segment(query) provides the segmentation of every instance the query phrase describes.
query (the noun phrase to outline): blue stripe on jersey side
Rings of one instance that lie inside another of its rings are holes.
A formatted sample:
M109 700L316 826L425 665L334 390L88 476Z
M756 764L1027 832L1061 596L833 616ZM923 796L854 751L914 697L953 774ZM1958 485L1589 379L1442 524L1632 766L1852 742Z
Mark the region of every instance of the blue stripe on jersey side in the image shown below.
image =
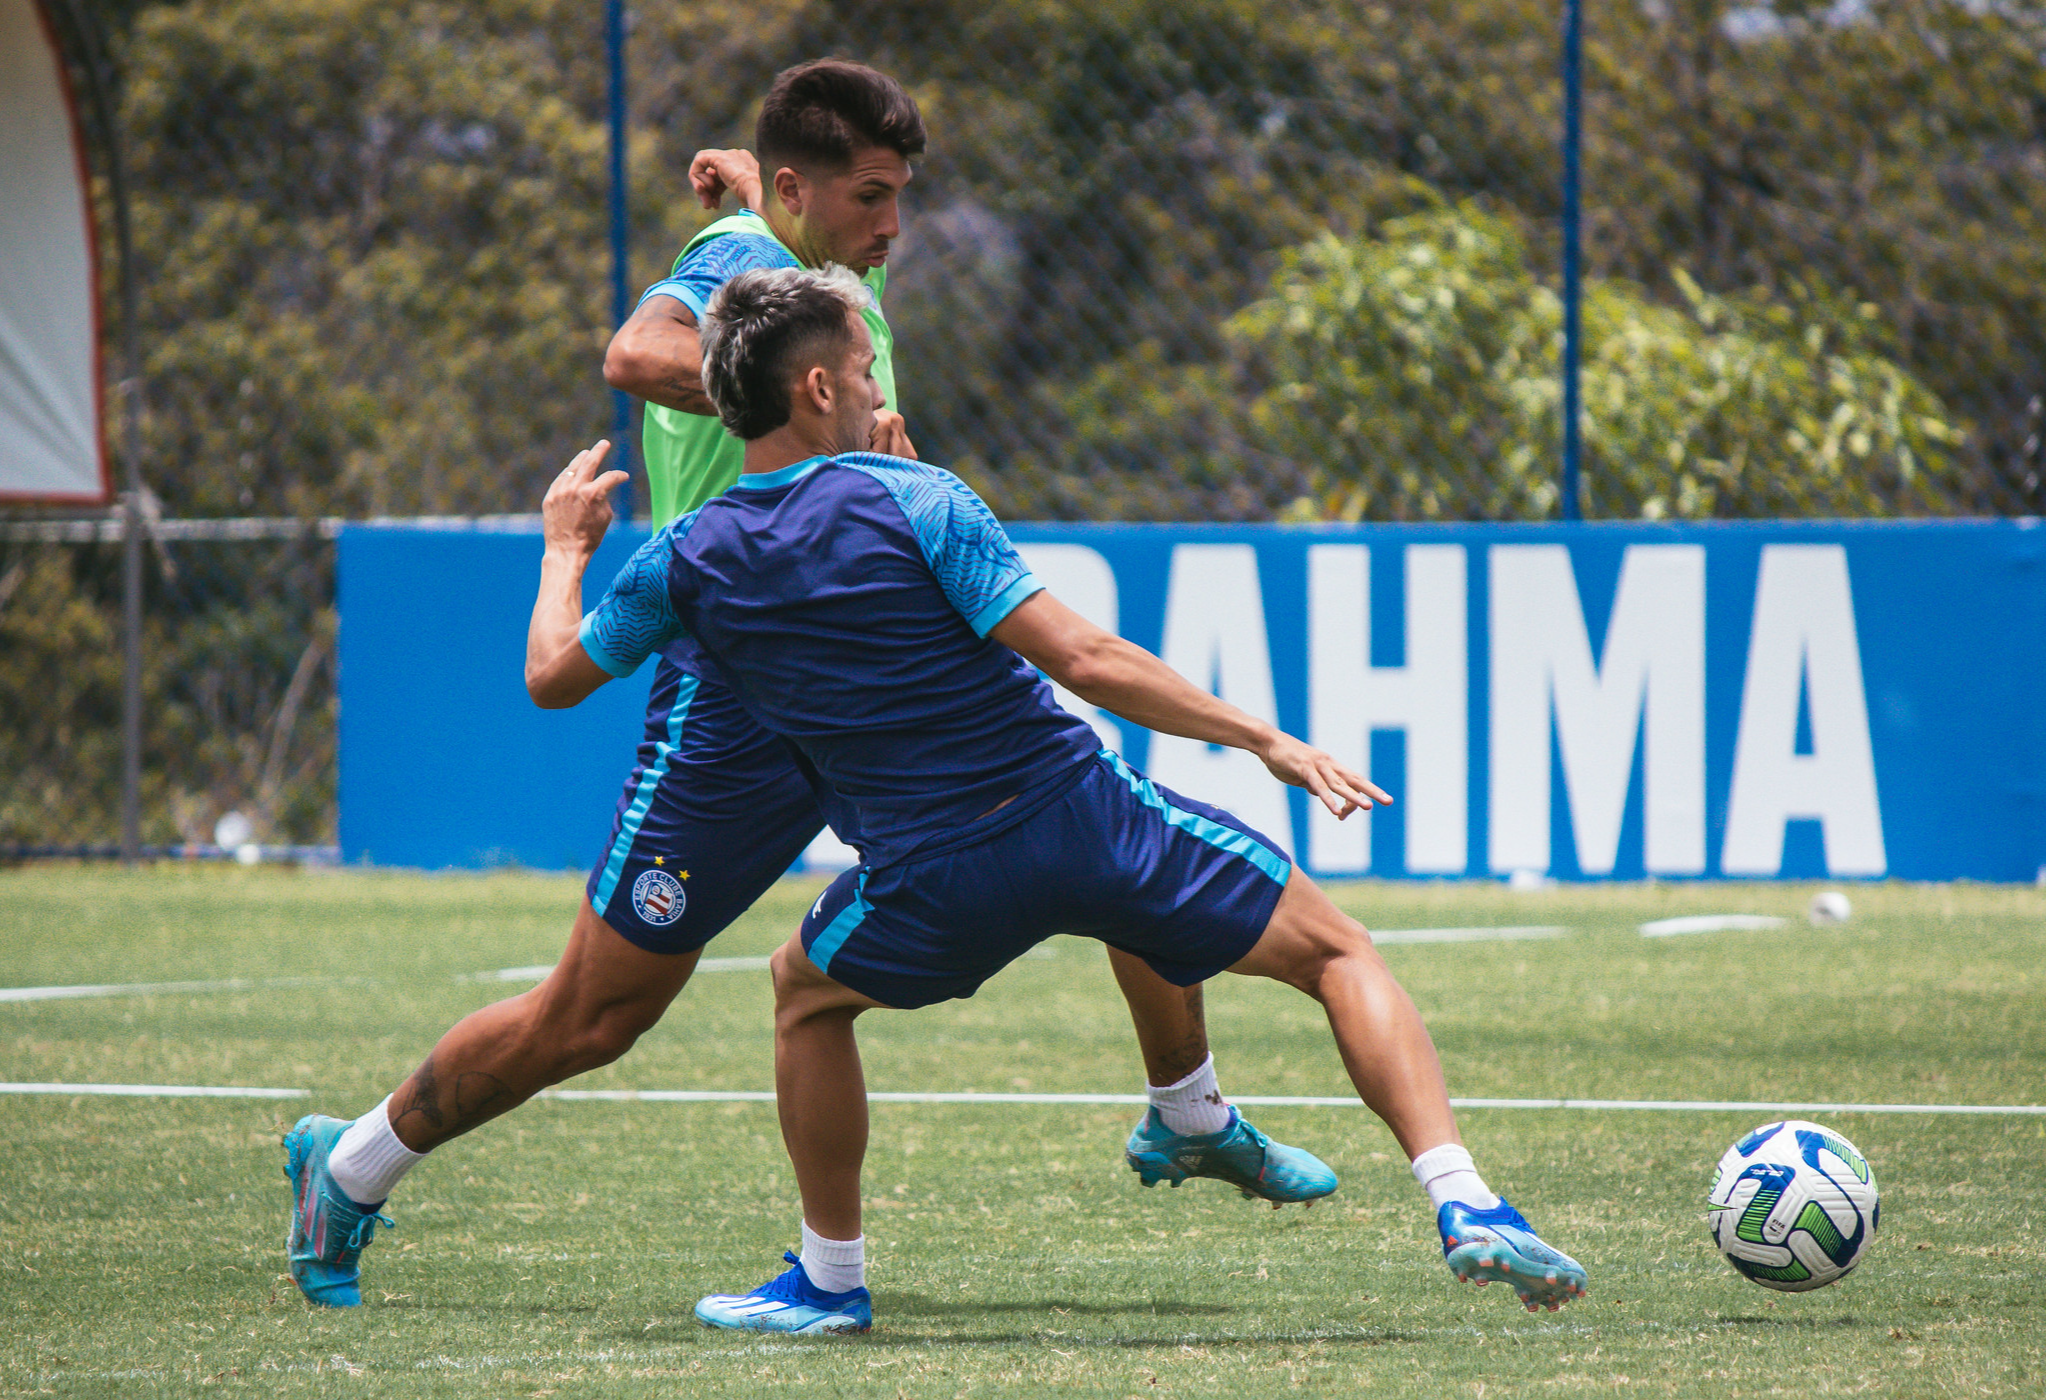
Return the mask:
M1150 780L1135 773L1118 754L1105 748L1097 753L1129 787L1141 802L1159 812L1167 823L1223 850L1246 859L1277 883L1285 884L1291 869L1290 862L1247 834L1169 804Z
M1026 573L1006 588L968 622L976 635L984 638L1026 599L1045 588L1033 575Z
M812 942L806 953L820 972L828 973L831 960L871 910L872 906L863 896L870 872L864 868L857 877L853 901L840 911Z
M669 770L671 760L678 748L691 703L699 684L697 677L684 673L679 680L677 699L669 714L666 741L656 744L656 761L644 770L633 800L622 821L592 902L593 912L604 915L621 876L624 864L643 824L655 792Z

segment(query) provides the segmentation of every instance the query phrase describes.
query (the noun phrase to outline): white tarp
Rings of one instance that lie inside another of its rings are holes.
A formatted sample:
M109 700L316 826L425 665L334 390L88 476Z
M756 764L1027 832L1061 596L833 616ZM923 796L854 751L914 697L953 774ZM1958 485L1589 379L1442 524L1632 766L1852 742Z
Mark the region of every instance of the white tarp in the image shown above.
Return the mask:
M0 0L0 500L99 503L110 496L100 427L95 266L80 136L54 40L33 0Z

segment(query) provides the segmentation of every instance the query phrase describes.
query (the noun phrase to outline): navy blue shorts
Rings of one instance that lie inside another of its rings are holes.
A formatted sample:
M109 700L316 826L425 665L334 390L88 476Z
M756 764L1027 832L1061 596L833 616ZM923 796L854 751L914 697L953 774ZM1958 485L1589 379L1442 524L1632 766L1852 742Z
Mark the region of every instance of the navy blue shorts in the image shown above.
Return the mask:
M1221 809L1161 789L1106 750L1073 774L1017 799L1018 813L991 813L989 835L968 830L946 849L883 868L855 867L835 880L805 918L800 937L813 963L839 983L889 1007L908 1009L973 994L984 981L1041 940L1060 933L1092 937L1141 957L1166 980L1184 987L1203 981L1241 960L1260 939L1290 874L1290 860L1274 842Z
M625 939L653 953L673 954L699 949L749 907L788 869L825 824L817 798L785 742L757 725L711 666L673 650L659 659L636 766L624 785L608 846L585 885L593 911Z

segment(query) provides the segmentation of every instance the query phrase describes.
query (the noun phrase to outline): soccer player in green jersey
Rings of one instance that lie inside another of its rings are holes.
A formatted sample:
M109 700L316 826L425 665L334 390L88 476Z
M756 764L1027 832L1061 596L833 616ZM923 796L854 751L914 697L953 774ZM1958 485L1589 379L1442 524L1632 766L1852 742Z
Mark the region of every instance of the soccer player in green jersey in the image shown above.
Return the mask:
M689 978L704 947L787 870L827 823L856 848L862 839L850 809L810 782L783 741L765 730L740 706L712 662L685 639L663 649L650 698L644 737L560 963L537 988L465 1017L391 1096L354 1121L308 1114L285 1140L296 1202L288 1250L294 1279L312 1302L346 1307L359 1303L359 1260L391 1188L435 1146L517 1106L545 1087L615 1060L658 1020ZM756 136L760 165L744 152L704 152L693 166L692 183L714 208L728 185L752 206L704 228L613 339L604 364L608 382L648 399L645 457L657 525L697 507L737 481L745 448L723 428L701 386L697 325L716 289L745 270L839 264L858 272L876 297L864 316L886 407L874 413L869 445L898 457L915 455L896 409L891 337L879 307L890 245L899 233L898 198L926 141L916 104L893 78L845 60L819 60L781 73L764 101ZM1312 1154L1268 1140L1221 1097L1206 1040L1198 985L1182 991L1130 953L1110 953L1146 1063L1150 1108L1126 1145L1126 1159L1146 1184L1213 1176L1275 1203L1313 1199L1336 1189L1336 1176Z

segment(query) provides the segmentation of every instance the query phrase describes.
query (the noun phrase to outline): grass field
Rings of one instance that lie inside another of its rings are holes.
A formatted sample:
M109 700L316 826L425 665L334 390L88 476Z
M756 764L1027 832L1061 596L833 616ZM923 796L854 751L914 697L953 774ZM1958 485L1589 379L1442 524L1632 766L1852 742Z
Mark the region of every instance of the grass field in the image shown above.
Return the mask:
M2037 1116L1840 1115L1829 1120L1868 1154L1884 1192L1883 1230L1858 1274L1815 1295L1773 1295L1737 1277L1709 1248L1701 1208L1714 1161L1757 1114L1471 1109L1461 1119L1481 1167L1549 1237L1589 1266L1593 1296L1557 1315L1523 1315L1507 1291L1457 1286L1443 1267L1426 1204L1386 1131L1362 1109L1255 1109L1262 1127L1321 1153L1344 1177L1340 1193L1313 1210L1254 1207L1218 1183L1142 1192L1119 1158L1132 1110L1006 1105L877 1105L867 1180L876 1331L865 1339L787 1342L706 1332L689 1319L698 1295L758 1283L794 1240L798 1215L770 1104L538 1102L434 1155L388 1207L399 1223L365 1257L366 1308L343 1315L304 1307L282 1269L287 1193L277 1135L302 1111L363 1112L464 1012L517 988L467 975L553 959L578 891L566 878L51 869L0 873L0 985L312 978L210 992L0 1003L0 1080L305 1087L299 1102L0 1095L0 1394L693 1395L1210 1395L2040 1395L2042 1390L2043 1120ZM1513 893L1495 886L1357 886L1338 898L1375 928L1565 924L1556 941L1393 946L1385 954L1429 1018L1457 1096L2037 1105L2043 1092L2043 902L2036 889L1889 886L1858 889L1850 925L1645 940L1639 921L1695 912L1801 913L1808 887L1640 886ZM1142 1084L1133 1041L1099 951L1065 939L1002 974L976 1001L862 1021L871 1088L1134 1092ZM762 971L704 972L630 1056L575 1087L769 1088L769 986ZM1208 998L1225 1091L1288 1096L1347 1092L1317 1008L1284 989L1225 978ZM817 886L790 882L711 949L714 955L764 954L784 937Z

